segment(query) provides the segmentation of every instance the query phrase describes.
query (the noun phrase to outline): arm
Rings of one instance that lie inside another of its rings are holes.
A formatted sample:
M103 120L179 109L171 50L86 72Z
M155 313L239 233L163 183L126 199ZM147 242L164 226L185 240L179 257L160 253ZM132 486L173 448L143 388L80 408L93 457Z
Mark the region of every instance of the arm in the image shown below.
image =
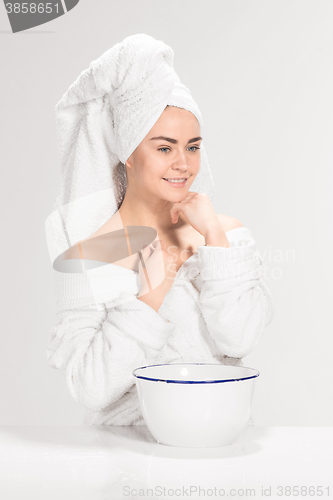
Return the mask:
M253 350L259 341L265 327L271 322L274 312L271 294L262 279L262 261L255 242L250 231L246 228L238 226L234 231L227 231L231 246L202 246L198 248L200 272L203 284L200 293L200 308L208 329L218 348L224 355L240 358L245 356Z
M164 320L151 308L143 302L136 299L134 295L118 293L114 300L98 304L61 308L57 315L57 323L53 330L47 354L47 361L51 367L61 370L65 377L70 394L79 403L91 411L100 411L121 398L135 383L131 372L137 367L152 364L174 328L172 324ZM118 299L124 297L123 301Z

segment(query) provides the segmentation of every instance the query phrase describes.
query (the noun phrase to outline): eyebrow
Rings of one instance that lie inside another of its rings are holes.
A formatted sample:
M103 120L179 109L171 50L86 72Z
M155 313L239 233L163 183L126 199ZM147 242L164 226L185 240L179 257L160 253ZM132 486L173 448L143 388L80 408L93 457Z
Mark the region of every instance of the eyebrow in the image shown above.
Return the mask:
M170 142L174 144L178 144L178 141L175 139L170 138L162 136L157 136L159 137L154 137L149 140L164 140ZM187 144L192 143L197 141L202 140L202 137L198 136L200 137L196 137L189 140Z

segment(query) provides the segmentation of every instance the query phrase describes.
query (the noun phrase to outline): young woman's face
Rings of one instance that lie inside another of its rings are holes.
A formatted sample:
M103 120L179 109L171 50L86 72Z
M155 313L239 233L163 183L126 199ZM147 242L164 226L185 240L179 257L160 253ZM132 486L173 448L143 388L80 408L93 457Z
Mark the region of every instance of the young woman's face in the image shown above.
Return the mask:
M126 162L129 185L131 184L131 179L148 194L155 196L167 201L178 202L185 198L200 168L200 148L201 142L199 122L191 112L182 108L168 106L161 115L150 131L128 159Z

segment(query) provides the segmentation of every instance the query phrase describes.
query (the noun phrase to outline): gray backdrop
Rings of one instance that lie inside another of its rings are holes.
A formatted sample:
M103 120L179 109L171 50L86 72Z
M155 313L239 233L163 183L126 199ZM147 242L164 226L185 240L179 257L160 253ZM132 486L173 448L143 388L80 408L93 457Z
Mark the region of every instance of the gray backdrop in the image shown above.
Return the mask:
M215 211L236 217L253 232L263 258L265 279L275 303L275 317L265 331L260 346L243 360L246 365L260 370L255 392L253 414L256 425L273 426L329 426L333 424L332 372L332 277L333 225L331 192L333 187L332 159L333 105L333 3L329 0L236 0L205 0L135 0L81 1L73 10L50 23L13 35L4 9L0 9L0 38L2 58L1 99L2 176L1 195L3 276L2 280L1 391L0 425L22 424L82 424L83 409L69 396L62 374L47 365L45 354L55 319L51 264L45 238L44 223L51 211L60 180L54 116L54 106L70 85L91 61L128 35L144 32L171 45L175 53L175 69L200 107L204 121L204 141L217 188L214 204Z

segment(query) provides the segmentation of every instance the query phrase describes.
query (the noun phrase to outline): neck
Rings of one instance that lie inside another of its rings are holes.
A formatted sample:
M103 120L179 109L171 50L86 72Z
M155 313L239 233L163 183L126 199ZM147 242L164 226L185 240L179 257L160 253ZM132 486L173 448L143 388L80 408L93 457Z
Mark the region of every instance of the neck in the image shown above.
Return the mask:
M153 197L147 194L146 197L140 196L141 193L138 194L132 193L127 190L122 204L118 211L124 226L130 225L137 226L148 226L153 228L159 233L163 233L180 227L188 223L185 217L180 212L178 221L175 225L171 221L170 211L175 202L172 202Z

